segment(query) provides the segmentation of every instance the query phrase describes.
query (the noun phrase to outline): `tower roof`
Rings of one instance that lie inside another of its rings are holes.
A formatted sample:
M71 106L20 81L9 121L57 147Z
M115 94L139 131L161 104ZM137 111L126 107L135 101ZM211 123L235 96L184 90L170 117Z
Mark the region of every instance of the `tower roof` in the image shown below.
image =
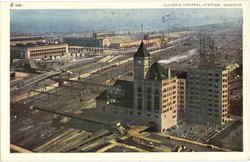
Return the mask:
M135 57L149 57L149 53L146 48L143 41L142 41L137 51L134 56Z
M169 77L168 73L164 68L163 66L158 63L154 63L150 68L147 74L146 79L153 80L160 80L169 79Z

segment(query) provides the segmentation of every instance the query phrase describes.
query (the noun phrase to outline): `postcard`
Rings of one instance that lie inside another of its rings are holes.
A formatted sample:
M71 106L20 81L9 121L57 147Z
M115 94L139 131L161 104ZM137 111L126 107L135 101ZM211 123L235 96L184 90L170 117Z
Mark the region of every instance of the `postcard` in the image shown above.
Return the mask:
M3 161L51 161L55 160L70 161L134 161L197 160L249 160L249 117L247 86L248 57L249 47L248 3L244 1L184 1L138 2L73 2L1 2L1 18L4 22L1 31L1 156Z

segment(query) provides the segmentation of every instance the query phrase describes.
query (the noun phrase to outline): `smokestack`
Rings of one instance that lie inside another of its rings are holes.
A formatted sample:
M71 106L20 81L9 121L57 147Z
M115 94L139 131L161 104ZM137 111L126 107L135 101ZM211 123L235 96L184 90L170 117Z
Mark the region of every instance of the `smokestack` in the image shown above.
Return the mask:
M171 70L172 69L168 68L168 79L171 79Z

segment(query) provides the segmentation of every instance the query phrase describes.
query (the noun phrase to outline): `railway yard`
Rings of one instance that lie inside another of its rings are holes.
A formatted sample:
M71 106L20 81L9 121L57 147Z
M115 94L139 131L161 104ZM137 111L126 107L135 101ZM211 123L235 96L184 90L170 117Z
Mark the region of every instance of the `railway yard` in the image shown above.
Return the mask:
M163 134L150 131L150 128L146 126L133 126L128 129L126 134L113 126L117 120L102 116L95 111L96 105L96 97L107 88L113 85L117 79L129 80L133 80L133 58L134 50L130 50L120 55L118 53L92 57L87 59L83 57L64 65L53 66L54 70L49 72L37 73L25 77L21 80L14 81L10 83L11 91L10 116L11 152L122 152L189 152L193 151L197 152L214 151L242 151L243 144L242 129L242 120L232 120L232 122L219 130L213 129L207 126L196 126L185 122L170 130ZM184 70L190 67L197 66L199 62L198 51L199 43L192 33L187 40L185 37L181 38L174 43L163 49L149 49L153 62L161 60L173 60L169 62L161 63L166 67L170 67L177 70ZM228 63L237 63L242 64L242 51L241 32L237 29L233 28L229 30L218 29L214 33L214 38L219 47L215 60L221 65ZM232 103L233 107L231 109L235 116L239 116L238 112L242 110L242 75L238 78L232 81ZM188 41L191 45L182 45Z

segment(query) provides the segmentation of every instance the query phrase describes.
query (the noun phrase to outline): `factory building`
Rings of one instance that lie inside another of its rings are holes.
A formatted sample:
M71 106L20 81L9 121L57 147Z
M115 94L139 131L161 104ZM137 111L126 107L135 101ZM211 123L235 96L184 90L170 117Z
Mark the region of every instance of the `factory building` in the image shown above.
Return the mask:
M171 69L165 70L160 64L156 63L151 65L150 60L150 55L145 46L143 41L134 56L134 81L125 81L119 80L115 83L113 87L105 91L96 99L97 109L99 112L107 115L117 117L121 120L125 120L125 122L129 124L133 124L148 125L154 127L158 131L163 132L177 124L178 116L178 98L185 99L185 93L182 94L182 98L178 96L178 84L182 85L184 80L178 80L178 78L171 75Z
M37 45L23 45L19 46L11 47L11 57L14 59L53 59L60 58L64 56L68 53L68 45L66 44L41 44Z
M103 48L104 46L103 39L89 38L80 38L70 37L66 37L62 39L64 40L63 41L69 45L71 46L75 46L90 47Z
M139 46L141 42L140 40L131 40L118 42L114 42L111 40L105 39L105 45L106 47L115 48L128 48L139 47ZM160 48L162 46L162 42L163 40L159 38L153 38L155 39L151 39L145 40L145 43L147 47L155 47ZM164 41L166 41L165 38Z
M229 74L227 69L212 67L200 67L198 68L191 69L188 71L187 82L187 118L189 121L206 124L216 127L220 126L226 123L230 119L229 112L229 89L228 82Z
M27 36L12 36L10 39L10 45L13 46L23 45L32 44L37 44L46 42L46 41L43 37L39 36L29 35L25 35Z

